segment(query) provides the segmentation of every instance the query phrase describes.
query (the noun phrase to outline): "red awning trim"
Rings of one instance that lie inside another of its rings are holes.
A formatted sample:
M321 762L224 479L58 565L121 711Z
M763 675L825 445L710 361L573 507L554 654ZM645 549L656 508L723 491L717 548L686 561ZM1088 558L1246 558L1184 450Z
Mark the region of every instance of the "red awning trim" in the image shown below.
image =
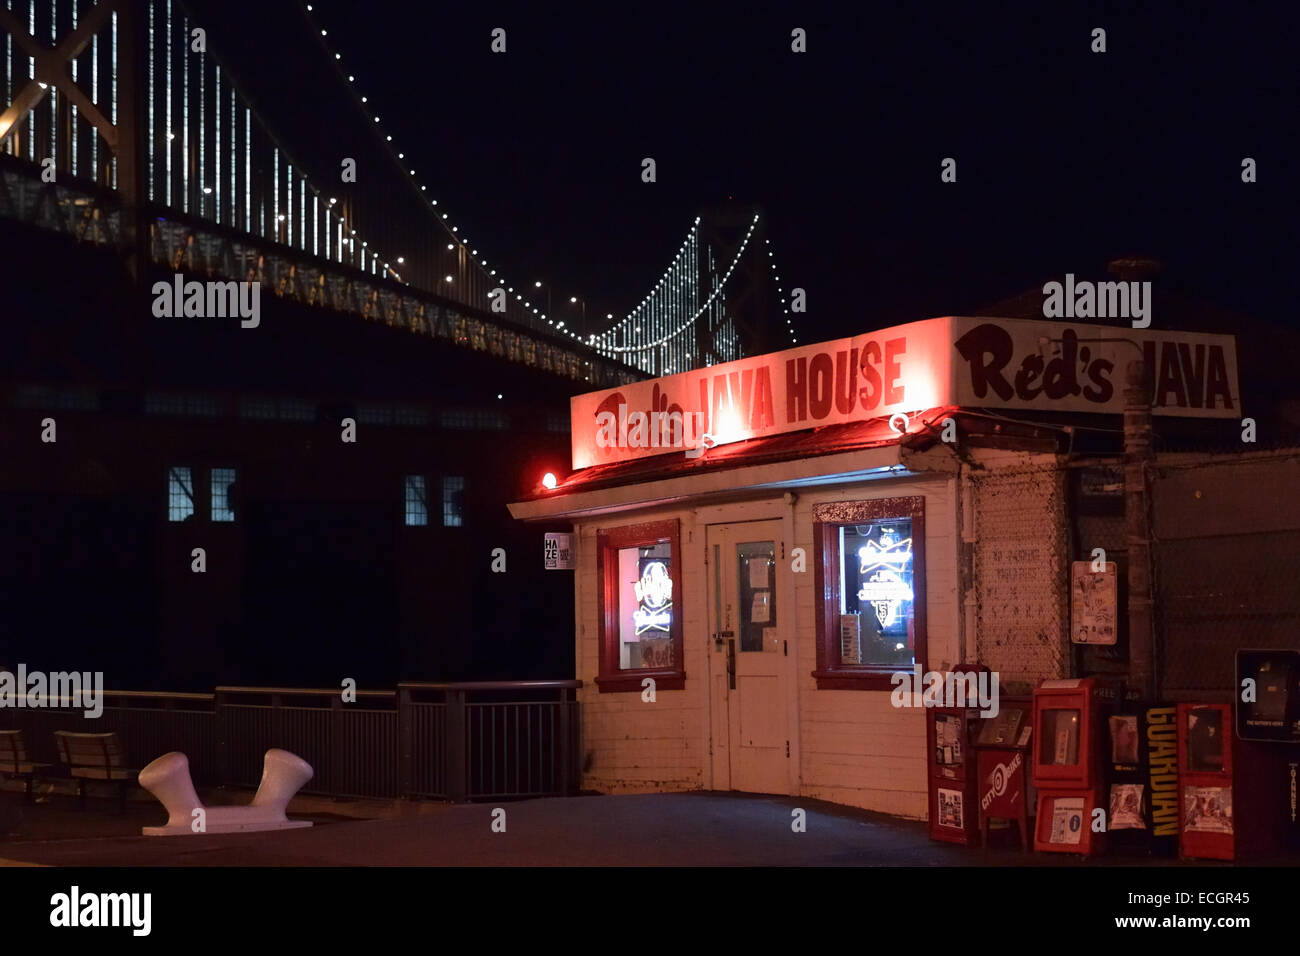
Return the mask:
M883 417L863 421L831 425L716 446L695 459L688 459L683 451L642 459L593 466L560 478L555 489L532 495L522 500L549 499L578 492L780 461L805 459L899 443L902 435L890 425L890 419ZM914 416L905 433L915 435L934 428L935 422L957 411L956 407L944 407L925 411Z

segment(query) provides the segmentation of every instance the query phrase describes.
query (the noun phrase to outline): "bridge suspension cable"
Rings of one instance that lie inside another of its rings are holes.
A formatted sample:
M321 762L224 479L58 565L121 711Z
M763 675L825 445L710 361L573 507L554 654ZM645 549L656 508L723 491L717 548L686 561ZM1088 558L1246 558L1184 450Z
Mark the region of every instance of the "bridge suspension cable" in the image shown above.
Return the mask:
M719 297L745 251L759 218L756 213L741 244L726 271L716 283L706 301L688 317L678 323L677 327L655 340L627 346L603 344L598 348L612 354L644 351L658 347L689 330L693 330L695 321L709 309ZM657 323L662 324L664 319L649 301L658 296L665 283L662 279L649 296L623 323L640 322L644 315L654 315ZM693 250L698 242L698 217L686 244ZM679 280L674 278L668 282L670 289L670 297L677 299ZM602 337L607 337L612 334L612 330Z
M414 286L515 332L535 331L569 352L579 369L620 363L657 376L737 358L760 339L737 311L738 301L752 307L757 282L770 278L781 289L769 248L765 270L755 265L759 214L742 208L694 221L665 274L626 317L599 334L581 335L542 311L523 286L508 284L460 231L416 175L416 165L398 147L338 53L327 45L328 30L307 3L306 20L324 51L319 80L336 73L381 151L366 158L371 169L395 163L420 204L394 204L344 185L327 192L317 185L328 170L307 170L272 132L268 117L255 109L227 63L194 38L204 33L189 0L9 0L0 7L0 29L5 35L5 110L0 116L0 152L37 165L52 161L71 188L81 183L118 191L126 201L149 209L151 228L183 241L199 219L225 228L224 243L244 235L275 249L338 264L387 282ZM441 228L431 241L423 218L430 211ZM400 227L389 222L389 215L404 217Z
M449 219L449 213L437 208L439 201L429 196L427 184L420 183L412 161L393 142L393 136L385 131L380 113L369 103L370 97L359 92L357 77L342 66L342 53L330 47L327 27L320 26L320 17L309 2L304 9L312 29L334 70L349 91L357 109L372 121L370 125L380 146L410 185L422 208L432 214L446 236L448 250L457 253L456 277L465 279L467 288L452 289L453 295L479 308L496 312L504 305L504 317L549 335L572 340L576 344L589 347L590 343L575 332L560 328L555 319L534 306L524 293L497 276L497 269L488 269L488 262Z

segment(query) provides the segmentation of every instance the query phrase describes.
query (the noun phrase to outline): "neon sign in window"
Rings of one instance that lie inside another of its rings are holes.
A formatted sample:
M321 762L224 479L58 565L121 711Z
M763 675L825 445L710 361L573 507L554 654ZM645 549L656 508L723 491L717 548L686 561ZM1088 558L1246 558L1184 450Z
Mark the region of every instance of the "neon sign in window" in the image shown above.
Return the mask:
M642 635L647 632L670 633L672 606L672 584L666 561L657 559L643 559L640 579L633 588L638 605L633 614L636 635Z
M882 628L890 628L898 619L900 608L914 600L910 584L911 538L895 540L893 528L882 528L880 541L868 540L858 551L862 584L858 591L858 599L871 604ZM904 573L909 577L906 583L903 578Z
M671 547L667 541L653 545L625 548L618 551L619 573L620 669L669 667L673 665L672 629L674 605L673 585L671 575Z
M855 654L861 664L876 665L912 664L913 660L914 557L911 518L893 518L869 524L840 526L841 615L857 615L860 654Z

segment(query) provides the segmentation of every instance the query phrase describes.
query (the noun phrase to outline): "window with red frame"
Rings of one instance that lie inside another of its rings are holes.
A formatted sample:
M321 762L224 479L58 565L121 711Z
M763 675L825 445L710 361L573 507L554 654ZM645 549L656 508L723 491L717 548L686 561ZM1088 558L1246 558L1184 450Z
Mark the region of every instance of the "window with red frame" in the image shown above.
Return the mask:
M926 664L924 498L918 496L819 504L813 508L816 592L822 598L817 620L817 668L813 673L821 689L891 690L890 676L899 671L911 671L914 663Z
M669 520L598 531L598 610L600 625L600 658L597 684L601 691L641 691L644 678L654 678L656 690L680 689L684 686L679 521Z

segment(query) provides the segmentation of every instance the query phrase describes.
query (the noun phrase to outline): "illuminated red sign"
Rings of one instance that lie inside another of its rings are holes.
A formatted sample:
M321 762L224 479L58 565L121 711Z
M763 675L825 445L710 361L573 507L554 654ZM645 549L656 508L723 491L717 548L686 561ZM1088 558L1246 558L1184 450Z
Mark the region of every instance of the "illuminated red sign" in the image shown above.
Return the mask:
M1070 323L989 318L941 317L830 342L783 351L574 397L571 401L573 467L686 451L694 457L713 445L827 425L915 412L946 405L1119 414L1123 408L1124 368L1142 352L1155 385L1154 410L1158 414L1192 417L1237 418L1240 414L1234 337Z

